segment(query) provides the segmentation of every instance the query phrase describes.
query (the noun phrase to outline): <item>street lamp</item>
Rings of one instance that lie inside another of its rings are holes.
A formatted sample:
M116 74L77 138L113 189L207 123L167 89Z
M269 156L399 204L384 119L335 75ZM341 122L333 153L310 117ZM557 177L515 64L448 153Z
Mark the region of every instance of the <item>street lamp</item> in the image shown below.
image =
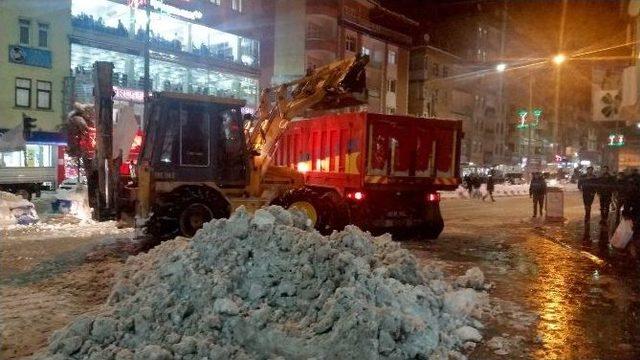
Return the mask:
M506 70L507 66L505 63L501 63L496 65L496 70L499 72L504 72Z
M564 54L560 53L561 54L558 54L553 57L553 61L556 65L560 65L561 64L566 60L566 56Z

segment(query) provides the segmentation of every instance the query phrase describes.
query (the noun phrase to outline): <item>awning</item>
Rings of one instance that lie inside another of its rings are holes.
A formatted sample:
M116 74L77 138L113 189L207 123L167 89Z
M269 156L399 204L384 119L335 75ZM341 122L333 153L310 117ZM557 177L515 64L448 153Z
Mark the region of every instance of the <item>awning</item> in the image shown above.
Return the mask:
M31 137L25 142L28 144L48 144L63 145L67 145L67 141L66 134L59 132L52 132L36 131L31 133ZM0 134L4 133L9 131L11 129L6 129L2 128L4 129L0 129Z

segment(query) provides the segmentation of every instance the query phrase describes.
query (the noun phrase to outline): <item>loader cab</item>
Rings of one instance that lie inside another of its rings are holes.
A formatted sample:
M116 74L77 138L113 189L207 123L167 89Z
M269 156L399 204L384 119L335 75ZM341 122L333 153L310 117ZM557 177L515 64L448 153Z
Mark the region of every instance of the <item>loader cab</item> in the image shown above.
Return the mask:
M149 164L151 182L192 183L214 183L220 187L244 187L248 180L248 167L241 112L245 102L241 100L220 98L202 95L171 93L155 93L150 102L149 113L146 119L145 128L147 136L141 155L141 163Z

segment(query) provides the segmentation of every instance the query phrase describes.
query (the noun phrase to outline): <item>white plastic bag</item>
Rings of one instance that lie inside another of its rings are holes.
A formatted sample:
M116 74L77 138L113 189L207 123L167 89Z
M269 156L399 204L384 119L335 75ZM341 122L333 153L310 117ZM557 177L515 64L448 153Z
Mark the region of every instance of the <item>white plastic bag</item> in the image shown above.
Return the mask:
M614 247L619 249L623 249L627 246L631 239L633 234L632 226L632 222L630 219L626 219L622 218L620 222L613 235L610 240L610 244Z

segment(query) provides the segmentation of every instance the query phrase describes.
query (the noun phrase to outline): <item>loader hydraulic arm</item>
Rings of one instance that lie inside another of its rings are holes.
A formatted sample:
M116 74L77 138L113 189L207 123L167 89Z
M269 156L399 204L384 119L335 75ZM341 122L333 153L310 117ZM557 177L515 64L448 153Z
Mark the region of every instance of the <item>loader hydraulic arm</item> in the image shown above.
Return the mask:
M364 102L355 98L353 93L363 93L366 87L365 68L370 58L366 55L359 55L353 58L337 61L316 69L310 70L308 74L302 78L276 87L263 90L260 97L259 105L247 138L249 150L254 154L250 186L252 195L259 196L261 189L261 181L266 173L277 142L285 130L288 123L291 119L304 113L306 109L321 110L334 109L360 105Z
M365 68L370 58L365 55L334 62L325 66L312 70L303 78L276 87L263 90L260 98L260 102L248 140L248 144L251 150L258 153L260 157L266 158L271 156L274 146L284 131L288 122L293 118L300 115L307 109L319 110L340 108L362 104L364 102L353 97L353 93L362 93L365 88ZM275 95L275 99L269 99Z

